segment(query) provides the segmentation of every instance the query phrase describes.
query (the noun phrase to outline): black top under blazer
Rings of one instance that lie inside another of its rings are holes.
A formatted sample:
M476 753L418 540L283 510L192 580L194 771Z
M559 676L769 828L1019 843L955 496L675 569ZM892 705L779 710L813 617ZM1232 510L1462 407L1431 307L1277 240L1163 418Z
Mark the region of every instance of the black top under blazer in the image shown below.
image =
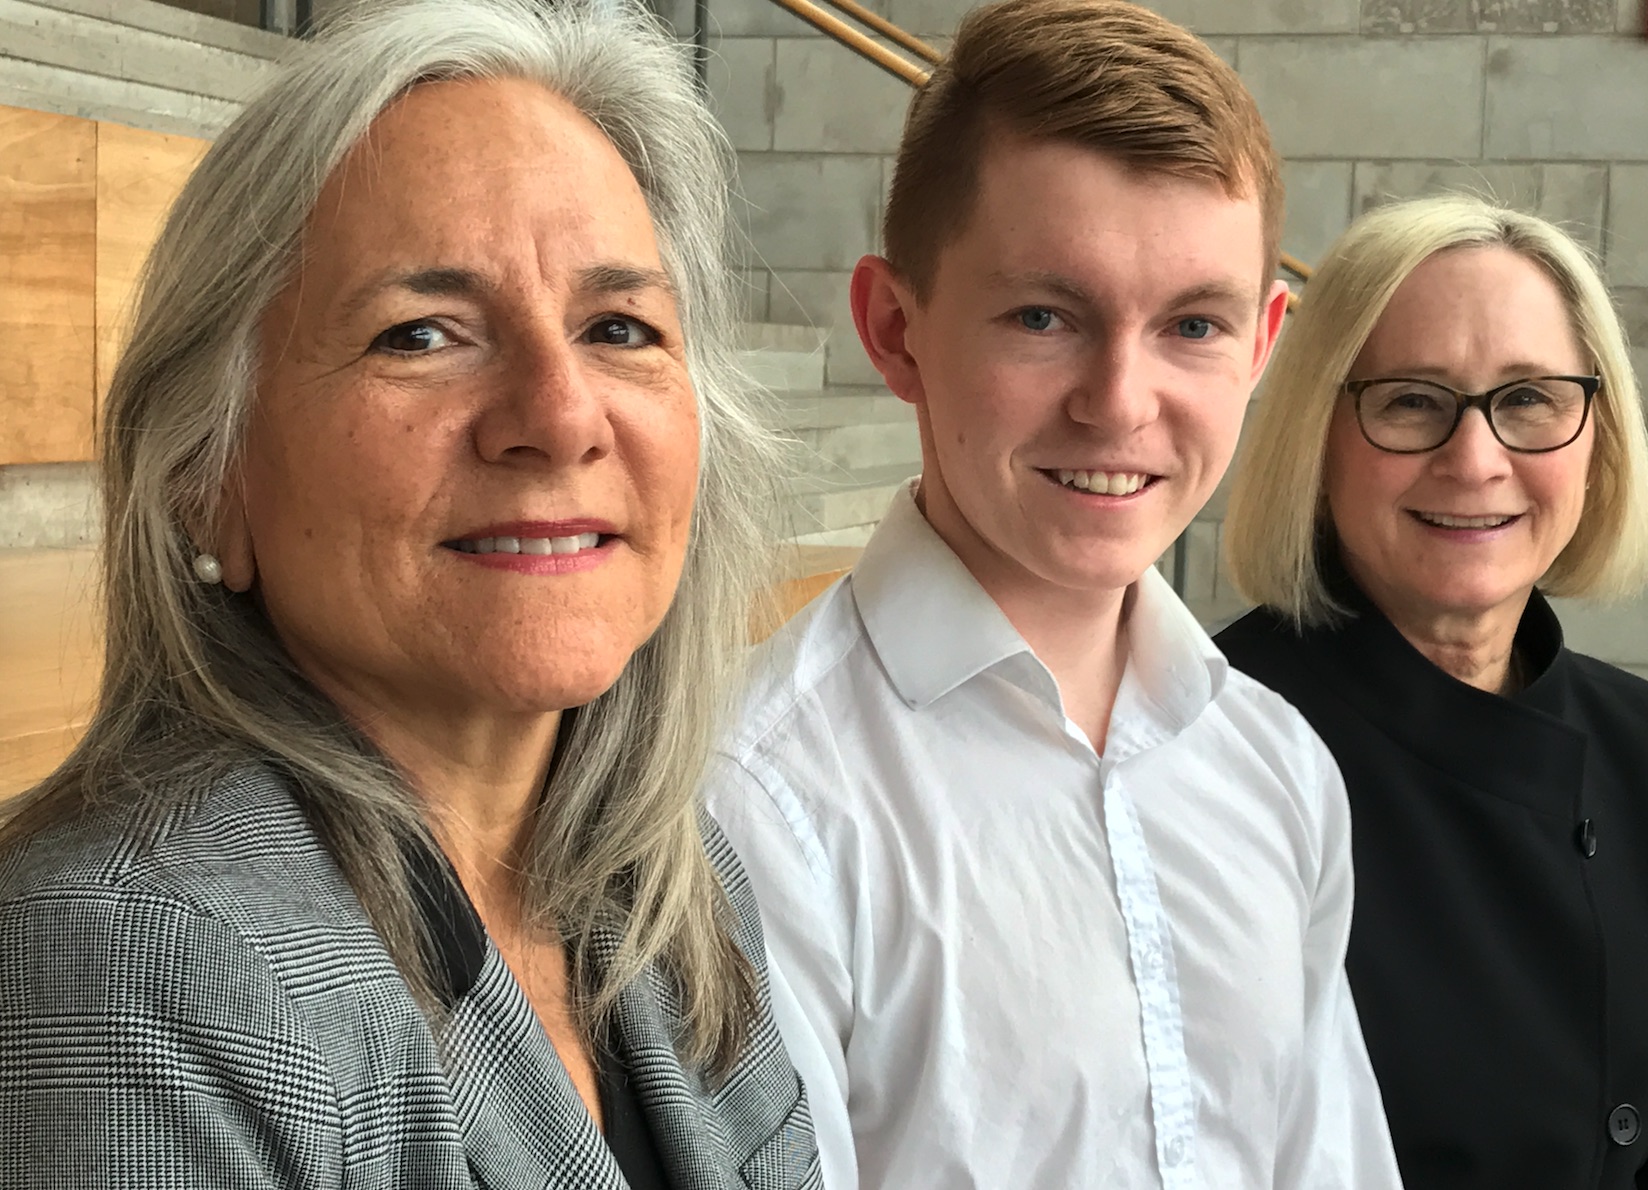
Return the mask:
M1354 616L1339 626L1298 632L1266 609L1252 612L1215 638L1232 663L1292 701L1322 737L1344 773L1352 815L1356 900L1346 966L1408 1190L1623 1190L1648 1183L1648 775L1648 682L1563 647L1559 621L1543 597L1534 592L1520 623L1514 648L1529 682L1518 694L1500 698L1453 679L1417 652L1340 570L1329 585Z
M165 821L154 845L132 845L129 812L103 809L0 855L0 1186L8 1190L344 1190L625 1190L615 1146L638 1173L655 1163L674 1190L819 1190L820 1176L808 1106L768 1010L765 953L756 908L743 870L718 828L704 816L705 845L735 911L734 938L756 969L762 1009L731 1077L711 1088L677 1059L680 1010L671 982L654 970L623 991L600 1070L612 1145L598 1132L531 1008L466 899L441 877L444 856L408 856L422 908L453 991L439 1037L417 1006L349 887L279 777L253 766L218 784L199 807ZM601 936L595 961L611 960L619 939Z

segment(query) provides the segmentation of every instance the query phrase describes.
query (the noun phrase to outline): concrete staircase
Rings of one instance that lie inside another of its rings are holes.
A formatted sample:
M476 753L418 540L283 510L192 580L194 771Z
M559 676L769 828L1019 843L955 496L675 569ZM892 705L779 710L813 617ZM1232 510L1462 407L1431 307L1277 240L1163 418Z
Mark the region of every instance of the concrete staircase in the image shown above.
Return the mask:
M860 546L866 541L900 485L920 471L920 451L913 411L884 389L860 385L828 385L825 378L827 329L754 322L744 327L742 358L747 371L770 391L772 424L793 444L788 536L799 545Z

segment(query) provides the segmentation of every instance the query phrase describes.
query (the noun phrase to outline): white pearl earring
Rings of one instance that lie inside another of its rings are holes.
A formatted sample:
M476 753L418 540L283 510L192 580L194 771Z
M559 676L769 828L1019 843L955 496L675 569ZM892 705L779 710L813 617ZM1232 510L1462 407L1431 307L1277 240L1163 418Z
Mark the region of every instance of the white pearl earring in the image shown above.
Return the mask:
M197 578L201 581L208 584L215 584L220 582L222 577L222 570L219 560L213 555L206 553L200 553L193 559L192 568Z

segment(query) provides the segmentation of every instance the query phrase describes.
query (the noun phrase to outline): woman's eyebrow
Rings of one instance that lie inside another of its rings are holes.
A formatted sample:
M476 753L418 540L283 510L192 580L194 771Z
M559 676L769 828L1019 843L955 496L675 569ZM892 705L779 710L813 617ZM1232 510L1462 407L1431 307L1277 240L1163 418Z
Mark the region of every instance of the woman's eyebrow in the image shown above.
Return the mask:
M660 269L608 263L604 263L580 270L576 278L576 287L581 291L597 295L651 289L661 290L672 298L678 296L675 286L667 274Z
M477 298L498 290L498 284L475 270L458 267L432 267L380 275L357 290L339 306L339 321L346 321L355 316L379 295L389 290L402 289L421 296ZM575 288L588 294L599 295L652 289L661 290L672 298L677 296L676 288L667 274L659 269L609 263L603 263L579 270L574 277Z
M454 296L475 297L496 287L477 271L454 267L429 268L380 274L364 284L339 305L337 320L346 323L367 307L379 295L391 289L403 289L421 296Z

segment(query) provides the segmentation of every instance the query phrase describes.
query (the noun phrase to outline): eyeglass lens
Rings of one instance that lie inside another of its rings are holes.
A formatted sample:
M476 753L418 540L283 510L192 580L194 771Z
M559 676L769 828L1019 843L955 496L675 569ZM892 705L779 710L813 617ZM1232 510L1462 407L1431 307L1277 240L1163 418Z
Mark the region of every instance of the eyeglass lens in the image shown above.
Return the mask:
M1418 381L1398 380L1375 383L1362 390L1357 408L1364 433L1374 445L1390 451L1415 452L1437 448L1451 436L1458 417L1458 400L1451 389ZM1586 387L1572 380L1542 377L1519 382L1495 393L1488 407L1490 424L1505 445L1522 450L1552 449L1569 443L1581 429L1587 404Z

